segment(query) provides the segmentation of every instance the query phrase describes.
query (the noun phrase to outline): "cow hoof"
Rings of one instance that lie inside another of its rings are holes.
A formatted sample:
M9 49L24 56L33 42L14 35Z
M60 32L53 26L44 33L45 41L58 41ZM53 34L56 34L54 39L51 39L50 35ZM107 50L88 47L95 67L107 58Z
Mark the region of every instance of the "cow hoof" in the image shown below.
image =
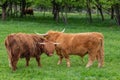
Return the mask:
M58 62L57 65L60 65Z
M13 68L11 67L13 66L9 65L10 68Z
M71 66L66 66L69 68Z
M60 65L61 63L62 62L58 62L57 65Z
M98 68L102 68L102 66L98 66Z
M38 67L43 67L40 65L38 65Z
M68 69L70 66L71 65L67 65Z
M16 71L17 68L12 68L12 71Z
M86 65L86 68L89 68L90 66L91 65Z

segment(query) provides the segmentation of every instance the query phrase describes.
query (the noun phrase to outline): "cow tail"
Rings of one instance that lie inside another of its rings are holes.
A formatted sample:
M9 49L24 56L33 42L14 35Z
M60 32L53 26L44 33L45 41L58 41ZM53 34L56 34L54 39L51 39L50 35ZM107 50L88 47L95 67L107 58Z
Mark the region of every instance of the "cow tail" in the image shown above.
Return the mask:
M10 46L10 41L9 43L10 39L10 37L9 35L5 41L5 45L7 50L8 55L9 67L12 67L12 62L11 64L12 60L12 50Z

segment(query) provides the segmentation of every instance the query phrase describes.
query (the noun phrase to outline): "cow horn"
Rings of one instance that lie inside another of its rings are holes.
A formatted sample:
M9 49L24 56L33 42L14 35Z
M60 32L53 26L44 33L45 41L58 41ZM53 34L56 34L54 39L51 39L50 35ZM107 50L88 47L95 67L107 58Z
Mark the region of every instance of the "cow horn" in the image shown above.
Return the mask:
M35 32L38 36L39 35L44 36L48 34L46 33L47 34L42 34Z
M65 27L64 29L60 32L64 32L65 31Z
M57 45L61 43L52 43Z
M38 43L41 44L47 44L45 43Z
M34 33L39 35L39 33L35 32Z

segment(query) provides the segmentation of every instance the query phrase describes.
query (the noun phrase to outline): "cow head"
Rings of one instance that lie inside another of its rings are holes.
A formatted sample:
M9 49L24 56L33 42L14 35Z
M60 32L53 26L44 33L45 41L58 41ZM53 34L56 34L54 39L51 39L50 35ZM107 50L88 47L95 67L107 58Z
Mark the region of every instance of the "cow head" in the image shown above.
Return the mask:
M54 43L49 41L45 41L42 43L38 43L42 45L43 45L43 50L46 55L51 56L53 55L55 49L55 45L60 44L58 43Z
M44 35L44 39L45 38L50 41L56 42L57 38L62 34L62 32L52 31L48 31L46 35Z

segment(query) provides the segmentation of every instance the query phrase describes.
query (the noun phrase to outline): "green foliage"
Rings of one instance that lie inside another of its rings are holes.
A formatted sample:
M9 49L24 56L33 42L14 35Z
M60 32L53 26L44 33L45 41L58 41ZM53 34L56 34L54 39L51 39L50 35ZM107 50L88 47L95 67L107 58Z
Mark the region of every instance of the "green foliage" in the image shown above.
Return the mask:
M114 21L110 20L106 15L106 20L103 22L100 21L96 15L93 15L93 23L91 23L87 22L87 19L85 14L68 14L69 22L69 24L65 25L62 23L55 23L52 18L51 13L46 13L46 17L42 17L41 18L42 14L34 14L38 16L30 17L30 16L23 18L11 18L5 21L0 21L0 67L0 80L120 80L120 70L119 72L120 64L120 49L119 51L120 45L120 28L116 26ZM25 67L25 59L20 59L17 65L18 66L17 71L13 72L11 70L8 65L8 58L6 50L4 46L4 42L5 38L8 34L21 32L28 33L35 33L33 32L45 33L49 30L56 30L60 31L64 28L66 28L66 31L64 32L70 33L89 32L95 32L95 31L103 33L105 38L105 48L104 46L105 52L105 64L103 68L97 68L97 62L95 61L92 67L88 69L86 68L85 67L86 64L88 60L88 56L85 56L84 58L84 62L83 64L79 56L70 56L71 63L71 67L69 68L66 67L66 62L64 58L62 65L57 65L58 57L55 53L52 57L47 57L44 53L41 57L42 68L37 67L37 64L34 58L31 58L29 67Z
M7 0L0 0L0 5L1 5Z
M34 5L38 6L47 7L51 7L52 6L51 1L52 0L37 0L33 2L36 4Z

